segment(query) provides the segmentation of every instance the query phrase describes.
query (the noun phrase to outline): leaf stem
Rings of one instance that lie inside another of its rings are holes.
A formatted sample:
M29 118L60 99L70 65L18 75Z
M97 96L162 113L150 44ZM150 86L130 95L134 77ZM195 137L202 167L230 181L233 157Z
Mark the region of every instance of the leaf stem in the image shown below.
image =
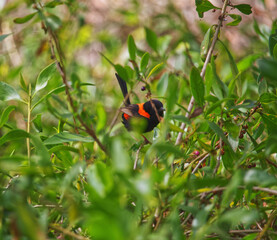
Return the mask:
M29 84L28 100L27 105L27 132L29 135L30 131L31 120L31 116L32 106L31 108L32 101L31 84ZM26 139L27 145L27 153L29 161L29 166L30 164L30 158L31 154L30 143L30 138L28 138Z

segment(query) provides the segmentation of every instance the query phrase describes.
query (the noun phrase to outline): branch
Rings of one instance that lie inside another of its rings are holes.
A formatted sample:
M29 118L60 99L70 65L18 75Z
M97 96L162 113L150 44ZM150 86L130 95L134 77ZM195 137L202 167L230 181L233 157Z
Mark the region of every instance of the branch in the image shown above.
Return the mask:
M226 11L227 5L229 1L230 0L225 0L221 11L221 14L218 19L218 23L216 29L211 45L208 52L202 69L200 75L202 79L204 78L207 66L210 61L215 45L218 38L218 37ZM186 115L184 115L188 118L191 112L194 105L194 101L195 101L194 97L192 96L189 103ZM179 133L176 140L175 145L179 145L181 142L183 133L181 132L179 132ZM185 123L182 123L180 128L183 130L185 129L186 125Z
M206 161L204 160L210 156L210 155L208 152L198 163L194 169L193 170L191 174L194 174L199 167L202 163L202 162Z
M263 237L272 223L273 222L275 217L277 213L276 209L275 211L273 211L268 219L266 224L263 230L261 231L256 239L259 240L264 239Z
M103 152L108 153L105 146L101 143L93 129L88 126L77 112L77 110L74 104L73 99L69 91L70 87L67 80L66 73L64 66L62 62L62 55L58 41L55 35L51 30L52 29L47 28L46 31L49 34L50 40L49 42L50 44L52 56L56 61L57 68L62 78L63 82L65 85L65 91L69 101L71 107L74 113L81 124L85 129L88 134L95 140ZM54 41L57 52L58 55L60 60L58 60L55 54L54 47L54 45L51 39Z
M255 191L259 191L266 192L273 195L277 195L277 190L274 190L269 188L265 188L257 187L253 186L252 189ZM227 189L226 187L217 187L212 190L203 192L200 195L204 193L206 195L211 194L209 193L214 193L221 192ZM238 186L239 189L245 189L245 186Z
M75 239L80 240L87 240L90 238L88 238L78 235L75 233L67 229L61 227L60 225L56 224L51 224L50 222L49 227L50 228L51 228L64 234L65 235L72 237Z

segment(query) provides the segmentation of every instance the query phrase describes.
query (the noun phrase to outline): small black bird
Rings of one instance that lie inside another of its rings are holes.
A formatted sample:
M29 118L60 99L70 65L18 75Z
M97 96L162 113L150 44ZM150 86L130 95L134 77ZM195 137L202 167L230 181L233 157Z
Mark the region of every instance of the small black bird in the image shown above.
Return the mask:
M116 77L118 81L125 100L124 101L125 106L120 109L123 112L122 117L122 122L128 131L132 130L136 130L134 124L130 124L130 121L134 118L141 119L145 119L146 124L145 125L142 130L143 133L151 131L159 124L160 120L163 116L163 114L165 110L162 103L158 100L153 99L152 102L156 108L156 112L152 105L150 100L144 103L132 104L131 105L130 100L128 94L127 86L125 81L116 73Z

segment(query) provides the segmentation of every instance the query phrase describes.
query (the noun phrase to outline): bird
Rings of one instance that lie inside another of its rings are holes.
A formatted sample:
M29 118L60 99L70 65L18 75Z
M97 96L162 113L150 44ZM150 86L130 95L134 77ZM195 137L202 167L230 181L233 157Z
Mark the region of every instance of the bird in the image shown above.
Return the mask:
M122 122L128 131L138 131L144 133L152 131L159 123L163 117L165 109L164 110L163 104L159 100L153 99L149 101L143 103L131 104L127 88L126 82L116 73L115 74L121 89L124 99L124 103L125 107L119 108L122 113ZM144 124L139 124L139 120L141 120L144 119Z

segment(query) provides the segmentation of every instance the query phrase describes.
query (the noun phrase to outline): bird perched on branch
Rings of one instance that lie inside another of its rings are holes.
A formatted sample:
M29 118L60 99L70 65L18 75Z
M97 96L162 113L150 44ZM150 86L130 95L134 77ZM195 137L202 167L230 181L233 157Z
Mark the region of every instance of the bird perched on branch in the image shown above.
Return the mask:
M116 77L120 86L122 93L124 97L124 105L126 106L119 109L123 112L122 117L122 122L128 131L138 131L142 133L149 132L153 130L159 123L163 117L164 112L163 103L158 100L153 99L144 103L131 104L127 88L126 82L116 73Z

